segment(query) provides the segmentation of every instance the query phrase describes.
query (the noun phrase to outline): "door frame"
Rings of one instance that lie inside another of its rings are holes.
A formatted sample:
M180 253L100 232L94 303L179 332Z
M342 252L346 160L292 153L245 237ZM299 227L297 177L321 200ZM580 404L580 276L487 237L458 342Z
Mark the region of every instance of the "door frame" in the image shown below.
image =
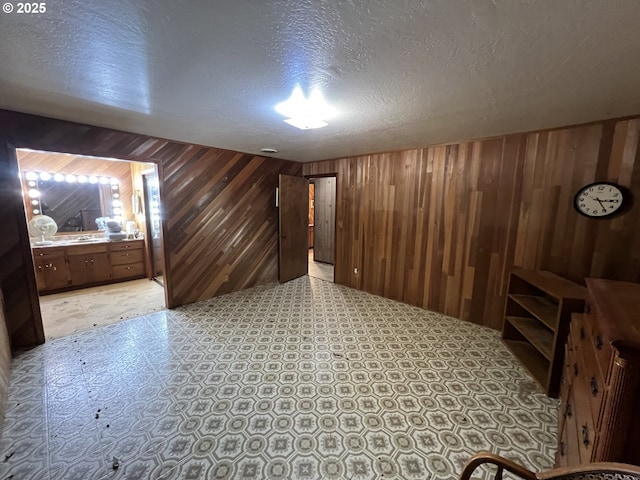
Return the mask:
M115 155L110 157L98 156L91 151L90 145L75 151L65 151L64 148L56 150L49 146L43 146L36 143L26 142L17 145L6 142L9 153L13 153L16 157L19 170L19 161L17 155L17 149L30 149L54 154L58 153L91 157L121 161L132 162L142 162L142 160L133 160L129 158L125 158ZM163 255L162 265L164 278L163 287L165 303L166 308L172 308L168 300L174 296L170 295L172 288L171 276L168 272L167 265L167 256ZM148 159L146 163L151 163L155 164L157 171L159 183L159 198L161 205L161 212L163 208L162 204L165 190L163 170L163 164L156 160ZM29 239L26 221L26 214L24 202L21 194L21 200L18 214L21 214L25 219L24 224L20 224L20 234ZM163 253L167 251L167 239L165 232L167 231L166 216L163 215L160 224ZM36 288L34 298L32 300L37 306L37 311L41 319L41 312L39 295ZM35 273L32 268L27 281L35 286ZM33 259L31 249L29 244L31 259L31 263L33 266ZM42 327L42 323L40 319L40 326L33 326L37 330ZM42 343L44 343L44 334L42 337Z
M334 227L334 262L333 283L339 284L336 280L336 273L338 270L340 257L338 253L339 246L338 241L338 223L339 200L338 202L339 196L338 194L339 190L340 180L338 172L331 173L304 175L307 179L322 178L335 178L336 182L335 204ZM315 234L315 217L314 219L314 236ZM315 207L314 209L314 218L315 216ZM314 239L314 246L315 244L315 237ZM314 253L314 259L315 257L315 251Z

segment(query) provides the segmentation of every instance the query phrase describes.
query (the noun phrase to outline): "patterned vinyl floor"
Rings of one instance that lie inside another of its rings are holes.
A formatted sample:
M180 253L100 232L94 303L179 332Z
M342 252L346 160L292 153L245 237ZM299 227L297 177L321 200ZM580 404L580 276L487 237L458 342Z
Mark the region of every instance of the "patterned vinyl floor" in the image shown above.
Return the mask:
M550 467L556 448L557 402L538 392L527 374L500 342L498 332L313 278L304 277L285 284L258 287L172 310L167 310L55 340L18 356L14 361L8 406L0 449L0 478L26 479L455 479L467 457L479 450L491 450L537 470Z

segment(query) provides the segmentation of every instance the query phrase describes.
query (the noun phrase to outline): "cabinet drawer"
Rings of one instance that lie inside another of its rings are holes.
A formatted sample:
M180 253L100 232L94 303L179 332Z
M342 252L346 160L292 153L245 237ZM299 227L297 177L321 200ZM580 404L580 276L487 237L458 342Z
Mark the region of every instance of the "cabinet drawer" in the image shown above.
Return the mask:
M588 319L589 326L590 340L596 353L596 358L600 369L606 381L612 354L612 349L610 340L600 325L601 320L598 319L596 312L592 311L592 302L590 297L585 304L585 315Z
M596 433L592 416L589 395L584 380L581 376L574 381L572 388L573 412L575 420L577 440L580 462L585 463L592 461L592 454Z
M106 253L108 250L106 243L99 243L97 244L73 245L67 247L67 255L83 255L97 253Z
M138 263L143 262L143 250L139 249L133 250L127 250L111 251L111 259L112 265L122 265L134 263Z
M65 252L63 248L53 248L43 248L35 249L37 248L32 249L33 256L36 261L39 259L47 259L60 257L64 257Z
M108 245L111 252L131 250L139 249L143 249L144 245L142 240L130 240L128 241L112 242Z
M558 450L556 456L556 467L567 466L574 466L580 464L580 455L578 443L578 432L575 417L572 416L571 418L567 418L563 428L560 432ZM571 401L571 405L573 405L572 400Z
M144 274L144 263L133 263L135 264L123 265L115 265L112 267L113 277L114 279L127 278L127 277L140 276Z

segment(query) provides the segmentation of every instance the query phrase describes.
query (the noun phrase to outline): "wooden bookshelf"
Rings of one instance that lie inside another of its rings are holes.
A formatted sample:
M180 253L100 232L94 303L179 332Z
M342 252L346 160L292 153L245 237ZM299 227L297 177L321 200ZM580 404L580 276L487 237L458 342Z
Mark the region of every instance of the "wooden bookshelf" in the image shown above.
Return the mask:
M516 269L511 273L509 281L502 335L505 344L539 383L550 397L558 397L564 354L564 345L566 341L571 313L583 311L586 292L585 288L548 271L533 271Z

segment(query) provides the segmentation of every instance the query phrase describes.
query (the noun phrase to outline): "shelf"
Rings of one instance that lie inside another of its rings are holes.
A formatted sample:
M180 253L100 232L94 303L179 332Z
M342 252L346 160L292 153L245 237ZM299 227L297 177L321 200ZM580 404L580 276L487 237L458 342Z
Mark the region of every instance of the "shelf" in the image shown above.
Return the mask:
M549 361L544 358L530 343L522 341L510 340L505 339L504 341L505 345L509 348L536 380L546 390L548 381Z
M555 332L556 328L556 322L558 311L558 305L545 297L539 296L515 294L509 294L508 297L525 309L548 327Z
M553 333L549 330L540 324L538 320L530 318L507 316L506 320L522 334L546 359L550 361L552 357Z

